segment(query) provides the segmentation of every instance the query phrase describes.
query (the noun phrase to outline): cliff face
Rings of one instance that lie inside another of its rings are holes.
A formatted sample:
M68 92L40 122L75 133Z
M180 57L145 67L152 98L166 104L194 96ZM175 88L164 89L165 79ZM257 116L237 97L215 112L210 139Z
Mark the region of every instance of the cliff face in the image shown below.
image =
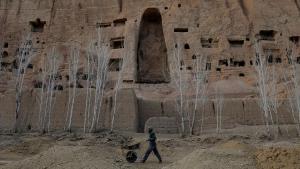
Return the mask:
M126 50L126 56L130 62L126 68L126 77L125 81L130 82L143 78L147 78L148 74L153 74L153 79L149 76L149 82L169 81L169 65L172 58L174 47L177 42L188 49L183 49L185 69L193 70L192 55L205 55L209 57L211 70L210 77L210 82L232 78L240 80L249 81L252 73L250 62L253 58L253 44L259 35L270 36L273 40L265 42L264 46L281 55L283 64L286 60L284 54L289 47L291 37L299 38L299 2L295 0L282 1L278 0L267 1L257 0L237 0L195 1L191 0L179 1L161 1L137 0L125 1L117 0L113 1L107 0L96 1L90 0L86 1L74 0L70 1L50 0L40 1L36 0L22 1L15 0L11 1L2 0L0 4L1 27L1 41L5 55L4 66L11 71L11 65L22 40L31 33L33 46L37 54L33 62L32 80L36 80L41 61L53 46L57 47L62 58L61 71L65 69L70 46L75 44L81 47L82 55L84 55L87 46L95 41L96 27L101 27L105 41L111 45L112 51L112 58L122 58ZM161 19L162 25L156 28L143 19L144 12L149 8L157 9L157 14L149 16L157 20ZM219 60L230 62L246 62L239 67L224 67L219 64ZM4 84L10 84L9 79L13 80L12 76L8 75L1 87L2 92L10 88ZM157 51L157 59L148 58L146 52ZM125 42L126 49L116 44ZM137 61L141 53L145 55L143 59ZM152 65L157 65L157 70L151 69ZM82 68L85 57L81 56ZM221 73L216 70L220 65ZM237 75L246 75L240 79ZM146 37L147 43L142 43ZM156 34L150 32L155 29ZM154 45L161 48L155 49Z
M180 48L182 59L180 64L181 68L187 72L186 76L192 77L195 68L194 59L200 56L206 56L206 68L209 72L207 83L209 95L213 95L217 90L223 92L228 99L236 98L241 100L245 98L254 97L258 94L255 87L256 81L253 65L255 61L254 54L254 43L261 38L261 50L270 53L274 56L274 63L280 67L288 64L287 53L293 44L298 44L296 51L299 55L300 18L300 0L294 0L166 0L28 0L0 0L0 40L2 47L2 67L0 83L1 101L5 102L6 98L14 96L16 75L16 54L20 49L20 43L29 33L35 56L25 76L24 91L33 94L39 87L44 59L54 46L59 54L59 73L61 77L57 82L61 87L61 94L68 92L68 61L71 46L76 46L80 48L80 55L79 68L80 76L79 85L85 87L85 82L84 78L87 47L96 42L96 27L102 31L103 42L110 46L111 59L109 63L115 63L115 67L109 72L109 88L113 88L120 69L120 62L126 60L126 65L122 71L122 88L132 88L142 105L138 105L138 109L143 112L143 119L147 120L147 117L160 116L165 112L163 102L174 98L174 80L172 76L174 70L171 64L176 47ZM143 106L149 106L147 100L157 102L157 110L149 111L143 110ZM4 112L0 112L5 114L14 110L12 105ZM23 107L29 107L33 103L28 103ZM163 112L155 115L154 111ZM61 99L62 104L68 100ZM169 116L176 116L171 112ZM280 92L285 93L282 87ZM142 122L141 127L146 122Z

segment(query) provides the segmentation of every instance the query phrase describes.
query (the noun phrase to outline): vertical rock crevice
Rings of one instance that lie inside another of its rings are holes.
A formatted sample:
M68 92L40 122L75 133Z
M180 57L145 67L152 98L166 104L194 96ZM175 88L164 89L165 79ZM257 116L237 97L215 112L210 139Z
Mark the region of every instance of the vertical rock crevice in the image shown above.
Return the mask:
M294 1L299 12L300 14L300 2L298 0L294 0Z
M49 29L52 24L56 14L56 7L55 9L56 0L52 0L51 13L49 24Z
M118 0L119 10L120 14L123 10L123 0Z
M249 13L246 6L244 2L244 0L238 0L238 2L242 10L244 16L249 20Z

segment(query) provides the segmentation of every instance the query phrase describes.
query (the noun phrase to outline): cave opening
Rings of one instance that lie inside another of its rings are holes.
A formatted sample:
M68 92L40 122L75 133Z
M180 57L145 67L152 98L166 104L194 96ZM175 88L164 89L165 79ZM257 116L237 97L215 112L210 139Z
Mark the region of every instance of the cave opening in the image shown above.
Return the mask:
M30 21L31 29L32 32L43 32L44 28L44 26L46 23L46 21L41 21L40 18L38 18L34 21Z
M168 83L170 78L168 64L167 51L162 24L162 18L160 13L158 9L154 8L148 8L144 13L142 17L139 35L139 39L137 53L137 83L148 83L153 84L164 83Z

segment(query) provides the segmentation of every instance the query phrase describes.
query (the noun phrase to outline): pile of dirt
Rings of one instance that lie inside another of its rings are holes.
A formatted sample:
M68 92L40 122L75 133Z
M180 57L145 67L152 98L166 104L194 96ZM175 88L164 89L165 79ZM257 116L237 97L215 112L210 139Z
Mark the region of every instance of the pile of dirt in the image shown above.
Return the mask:
M300 148L286 147L266 147L259 149L255 154L258 168L261 169L299 169L300 167Z
M183 139L188 142L192 142L204 145L213 145L218 143L224 140L224 138L217 136L204 136L200 137L194 137L188 138L190 137Z
M229 141L224 143L225 144L221 144L215 147L219 149L230 150L236 150L248 152L252 151L254 148L255 147L251 146L250 145L243 142L232 140Z
M53 147L37 155L32 156L19 161L9 163L4 167L7 169L16 169L21 168L26 169L30 169L34 168L39 169L46 169L44 168L53 169L63 169L86 168L96 168L100 166L104 168L111 169L113 165L112 157L108 157L100 151L101 149L83 147L81 146L53 146Z
M224 143L208 149L200 149L196 150L188 155L184 158L170 165L163 168L164 169L221 169L255 169L255 162L254 158L251 158L251 154L249 153L252 148L251 146L237 141L231 141Z
M111 146L123 146L128 144L132 142L133 138L128 136L123 135L118 133L112 132L104 132L100 134L98 134L96 138L101 140L101 143L105 143L110 145Z
M105 131L103 131L101 132L89 134L66 133L62 133L51 137L55 137L56 142L57 141L66 143L67 142L75 142L80 145L85 145L85 146L101 144L108 144L109 146L113 146L118 147L129 144L131 141L132 143L132 137L131 137L115 132Z

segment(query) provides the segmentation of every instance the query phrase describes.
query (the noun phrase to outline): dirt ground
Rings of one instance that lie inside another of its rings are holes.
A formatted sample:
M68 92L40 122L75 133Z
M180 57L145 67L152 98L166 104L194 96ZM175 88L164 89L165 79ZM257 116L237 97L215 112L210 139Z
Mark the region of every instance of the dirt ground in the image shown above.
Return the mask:
M207 135L184 138L181 138L177 135L158 135L158 147L163 159L163 163L159 164L157 159L151 154L147 162L143 164L138 162L131 164L125 160L125 155L126 151L121 146L141 143L140 149L136 150L140 159L147 148L146 134L128 133L113 133L103 132L85 135L79 134L62 133L57 132L50 135L43 135L36 133L12 135L13 134L4 134L0 135L0 168L7 169L161 169L247 169L300 169L300 139L296 138L284 138L270 139L266 137L257 137L245 135L214 135Z

